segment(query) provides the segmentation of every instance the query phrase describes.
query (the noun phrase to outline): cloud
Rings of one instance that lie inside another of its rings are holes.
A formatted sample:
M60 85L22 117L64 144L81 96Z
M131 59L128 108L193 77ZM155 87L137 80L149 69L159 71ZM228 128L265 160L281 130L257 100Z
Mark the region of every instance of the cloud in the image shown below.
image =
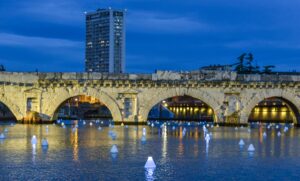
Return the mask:
M11 46L30 47L35 47L39 48L41 47L60 48L78 48L83 46L84 44L83 42L75 41L64 39L53 38L39 37L27 36L12 34L4 33L0 33L0 45L7 46Z
M229 42L224 44L225 47L230 48L271 48L296 49L300 49L300 44L295 42L289 41L285 40L287 41L269 40L258 39L256 40L245 40L235 41Z
M28 2L28 1L20 3L20 7L23 7L18 10L18 12L26 15L30 15L37 19L41 19L58 23L67 24L79 24L75 22L81 21L84 21L84 16L85 18L84 12L80 9L82 9L79 4L74 1L65 0L65 1L56 0L48 1L37 1L33 0Z
M129 13L128 12L127 21L127 26L129 31L141 31L149 33L189 33L199 31L207 31L213 28L209 25L189 17L174 15L158 13L142 11L135 12Z

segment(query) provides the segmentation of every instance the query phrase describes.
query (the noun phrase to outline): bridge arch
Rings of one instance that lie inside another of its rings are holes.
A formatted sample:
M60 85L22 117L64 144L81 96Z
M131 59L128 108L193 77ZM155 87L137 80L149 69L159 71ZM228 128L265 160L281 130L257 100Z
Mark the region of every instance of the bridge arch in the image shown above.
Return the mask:
M77 89L74 91L65 89L60 91L58 92L60 93L55 93L56 96L48 103L50 104L45 114L49 115L50 119L54 120L55 113L58 108L62 104L67 100L74 97L82 95L86 96L90 96L97 99L107 107L111 113L112 116L114 121L122 121L122 116L121 111L116 101L111 97L105 93L105 92L90 88L85 88L87 89L80 88L82 89Z
M11 112L17 120L19 120L23 119L24 115L21 112L19 107L7 98L3 96L0 96L0 103L4 104Z
M188 96L202 101L209 106L213 110L214 114L214 121L219 123L222 119L220 112L221 112L220 109L221 103L218 101L212 96L208 92L201 90L197 89L179 88L173 88L175 89L162 90L158 91L154 94L150 96L148 95L146 96L151 98L146 100L145 100L141 103L141 107L139 117L140 115L140 120L145 121L147 121L150 110L157 104L162 101L169 98L180 96ZM145 93L148 94L150 93Z
M251 99L245 106L242 112L241 113L241 123L247 123L252 111L255 107L257 105L261 102L267 99L274 98L278 98L285 102L291 111L295 114L296 122L299 123L300 123L300 114L299 116L300 110L300 98L296 95L292 93L287 91L278 90L274 90L272 91L263 91L259 92L253 97Z

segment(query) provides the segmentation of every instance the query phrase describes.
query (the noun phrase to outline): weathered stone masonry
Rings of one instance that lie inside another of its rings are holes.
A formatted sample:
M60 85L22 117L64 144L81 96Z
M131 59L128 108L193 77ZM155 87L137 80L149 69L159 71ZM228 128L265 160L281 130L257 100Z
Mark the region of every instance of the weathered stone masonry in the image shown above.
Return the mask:
M167 98L186 95L202 100L212 108L215 114L214 122L227 122L234 121L238 123L247 123L251 110L261 101L266 98L273 97L280 97L290 102L299 112L300 108L300 75L262 75L258 74L244 75L237 74L236 72L222 71L169 72L165 71L159 71L152 74L112 74L90 73L34 73L0 72L0 102L4 103L12 112L18 120L24 119L27 115L26 105L28 99L34 100L32 107L33 111L37 112L44 121L56 119L54 114L57 109L65 100L78 95L87 95L97 98L109 108L115 121L134 122L143 122L147 120L148 113L154 105ZM132 101L132 114L125 118L123 112L125 99ZM299 121L299 116L295 118Z

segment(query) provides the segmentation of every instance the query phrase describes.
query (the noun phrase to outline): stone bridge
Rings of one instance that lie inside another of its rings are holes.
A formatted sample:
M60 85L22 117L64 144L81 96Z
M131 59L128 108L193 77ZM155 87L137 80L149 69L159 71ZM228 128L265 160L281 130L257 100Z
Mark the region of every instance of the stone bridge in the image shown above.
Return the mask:
M14 72L0 72L0 101L8 107L18 120L23 120L27 115L27 104L29 99L32 105L31 109L39 114L43 121L54 120L56 111L63 102L72 97L80 95L88 95L99 99L111 111L114 121L121 122L145 122L152 107L164 99L176 96L182 96L186 95L199 99L207 104L214 110L214 122L226 122L247 123L250 114L252 110L258 103L266 98L277 97L285 100L292 109L295 114L295 121L297 124L299 120L300 100L300 75L274 74L276 75L256 74L240 74L230 71L200 71L183 72L158 71L152 74L121 74L87 73L36 73ZM124 116L124 111L126 108L125 100L130 102L131 115Z

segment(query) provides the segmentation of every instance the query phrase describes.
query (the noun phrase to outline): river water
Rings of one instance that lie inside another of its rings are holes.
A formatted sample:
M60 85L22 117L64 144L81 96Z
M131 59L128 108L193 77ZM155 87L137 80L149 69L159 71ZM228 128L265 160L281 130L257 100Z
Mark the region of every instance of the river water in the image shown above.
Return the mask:
M274 126L269 129L264 126L256 124L246 128L220 127L207 128L212 138L207 146L205 140L202 125L176 124L174 128L172 124L168 125L154 124L154 128L150 126L115 126L113 128L93 122L91 127L88 121L86 125L80 124L77 130L73 126L49 125L30 125L18 124L12 125L8 123L0 125L0 134L6 130L5 139L0 140L0 180L299 180L300 172L300 129L289 126L288 131L284 132L284 124L278 129ZM156 164L156 168L152 175L143 168L148 156L152 156ZM31 138L34 134L38 137L38 143L35 149L31 146ZM49 145L46 149L41 147L41 138L47 138ZM110 149L115 144L120 152L116 155L110 154ZM249 153L247 149L249 144L254 144L255 152ZM141 141L144 127L146 128L146 142ZM117 134L115 141L109 135L109 130ZM239 147L239 139L244 139L245 146ZM97 130L99 126L103 127L101 131ZM187 134L182 133L185 127ZM278 132L281 132L281 136L277 136ZM262 136L265 131L267 136Z

